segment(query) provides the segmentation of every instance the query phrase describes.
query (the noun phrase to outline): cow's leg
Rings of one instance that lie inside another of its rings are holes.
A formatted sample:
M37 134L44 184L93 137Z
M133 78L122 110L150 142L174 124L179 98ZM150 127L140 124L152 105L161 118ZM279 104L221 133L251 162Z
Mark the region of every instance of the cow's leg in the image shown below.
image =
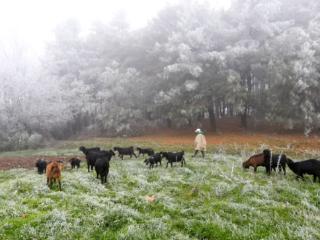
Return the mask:
M105 182L107 182L107 178L109 173L109 168L107 168L105 178Z
M300 173L299 176L304 182L305 180L303 174Z
M273 169L269 166L266 166L266 171L268 175L271 175L271 170Z

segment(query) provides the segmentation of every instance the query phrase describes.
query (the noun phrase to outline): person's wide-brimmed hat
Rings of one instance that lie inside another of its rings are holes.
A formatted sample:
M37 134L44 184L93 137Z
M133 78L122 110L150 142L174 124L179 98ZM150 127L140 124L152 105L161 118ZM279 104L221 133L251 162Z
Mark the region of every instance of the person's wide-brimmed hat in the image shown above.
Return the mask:
M195 133L201 133L202 132L200 128L199 128L195 130Z

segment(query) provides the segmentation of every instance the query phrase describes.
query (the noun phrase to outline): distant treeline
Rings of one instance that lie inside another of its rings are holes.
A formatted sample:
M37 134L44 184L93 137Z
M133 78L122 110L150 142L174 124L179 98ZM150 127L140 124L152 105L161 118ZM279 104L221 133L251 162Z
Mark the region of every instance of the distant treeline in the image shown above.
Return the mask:
M48 44L46 53L39 67L31 67L28 61L16 50L10 59L1 58L5 65L0 74L3 84L0 90L0 138L2 142L2 148L28 147L44 138L63 138L86 132L109 135L129 135L143 133L146 129L161 128L177 128L187 126L195 126L204 119L208 119L213 131L219 130L216 119L226 116L237 118L244 129L250 127L249 119L280 124L286 129L294 129L298 126L303 126L305 135L318 128L320 118L320 0L235 0L229 10L213 10L207 4L194 1L182 1L178 4L165 7L145 28L131 31L124 15L119 14L108 24L96 23L85 36L81 33L79 24L72 19L56 27L55 39Z

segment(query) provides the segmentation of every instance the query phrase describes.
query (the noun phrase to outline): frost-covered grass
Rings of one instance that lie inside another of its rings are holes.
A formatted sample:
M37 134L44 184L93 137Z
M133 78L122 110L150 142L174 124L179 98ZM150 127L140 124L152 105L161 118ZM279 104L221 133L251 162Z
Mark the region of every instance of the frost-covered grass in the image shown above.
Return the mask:
M44 175L38 175L35 170L14 169L0 172L0 239L184 239L320 239L320 183L314 184L309 177L305 182L295 180L290 170L286 177L276 173L270 177L266 176L262 168L255 175L251 170L245 171L240 167L244 157L222 154L209 155L205 160L200 158L192 159L189 152L186 157L187 166L183 168L179 166L172 168L159 167L150 170L142 163L143 159L131 160L112 160L108 184L102 185L93 172L88 174L84 165L79 171L67 169L63 170L62 191L48 189ZM156 195L156 201L150 203L144 198L148 195Z

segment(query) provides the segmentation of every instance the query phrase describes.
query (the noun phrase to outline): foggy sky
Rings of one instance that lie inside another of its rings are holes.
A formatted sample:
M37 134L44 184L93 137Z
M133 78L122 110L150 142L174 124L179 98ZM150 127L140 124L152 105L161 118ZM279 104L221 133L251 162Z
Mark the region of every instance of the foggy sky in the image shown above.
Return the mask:
M30 0L26 1L20 0L11 0L9 1L1 1L0 8L0 48L5 48L13 42L17 40L20 44L22 43L36 53L41 53L46 41L50 41L53 36L53 30L57 24L71 18L78 20L80 22L83 32L86 32L94 21L108 22L117 11L124 10L131 28L136 29L144 26L156 15L159 10L168 4L172 4L180 0L170 0L166 1L162 0L116 0L57 0L53 1L45 0ZM231 0L210 0L209 2L213 8L228 8Z

